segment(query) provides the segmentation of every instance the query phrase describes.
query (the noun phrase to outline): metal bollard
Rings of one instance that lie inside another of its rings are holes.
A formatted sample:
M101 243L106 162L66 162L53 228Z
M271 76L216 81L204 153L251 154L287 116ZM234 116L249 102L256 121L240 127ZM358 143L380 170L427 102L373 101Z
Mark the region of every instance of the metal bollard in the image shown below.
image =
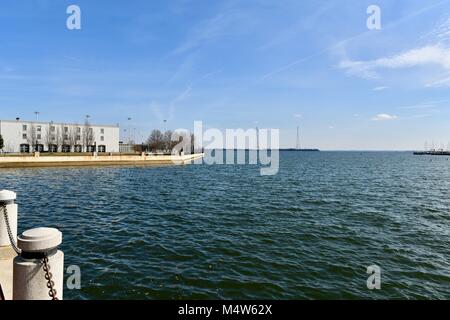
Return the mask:
M17 204L15 204L16 197L16 193L11 191L3 190L0 193L0 247L11 246L11 242L9 236L8 225L15 244L17 240L17 225L18 209ZM5 218L5 213L3 208L7 209L6 210L7 216L7 221Z
M36 228L24 232L18 238L18 247L22 250L21 254L14 259L13 270L13 300L63 300L64 255L63 252L57 249L62 242L62 234L59 230L52 228Z

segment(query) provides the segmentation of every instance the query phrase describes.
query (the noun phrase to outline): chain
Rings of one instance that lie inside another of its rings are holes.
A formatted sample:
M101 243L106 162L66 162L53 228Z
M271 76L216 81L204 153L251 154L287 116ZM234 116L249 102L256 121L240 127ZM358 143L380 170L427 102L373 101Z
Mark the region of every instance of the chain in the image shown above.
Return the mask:
M50 268L49 261L47 256L45 256L42 260L43 265L43 269L45 273L45 278L47 281L47 287L49 290L49 295L52 299L53 300L58 300L57 296L57 292L54 288L55 282L52 280L53 276L51 272L50 273ZM17 254L20 255L21 251L17 246L14 240L9 221L8 214L6 206L3 202L0 206L3 210L4 218L10 242L12 247Z
M7 209L5 203L3 203L0 205L3 210L4 218L6 226L9 239L12 247L17 254L18 255L20 255L21 251L17 246L14 240L13 233L12 235L11 227L9 221Z
M47 256L46 256L42 259L43 265L43 269L45 273L45 278L47 281L47 287L49 290L48 294L52 299L53 300L58 300L57 296L57 292L54 288L55 283L54 282L52 279L53 276L51 272L50 271L50 266L48 263L49 261Z

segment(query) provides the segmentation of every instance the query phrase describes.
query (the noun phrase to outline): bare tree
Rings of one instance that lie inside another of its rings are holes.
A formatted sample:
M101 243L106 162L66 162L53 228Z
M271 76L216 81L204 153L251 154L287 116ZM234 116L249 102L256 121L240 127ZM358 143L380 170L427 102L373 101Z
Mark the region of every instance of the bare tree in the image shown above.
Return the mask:
M164 147L164 136L161 132L160 130L153 130L150 135L146 142L147 145L150 150L154 152L158 150L162 150Z
M77 129L77 125L73 126L70 126L68 130L68 143L73 151L75 151L75 146L77 143L77 134L78 136Z
M90 124L88 120L86 120L82 131L82 144L86 151L88 147L93 145L95 141L95 135L93 129Z
M63 138L62 134L61 127L56 127L55 138L55 144L57 147L57 151L62 149L63 142Z
M27 141L30 146L31 146L31 150L35 150L35 148L37 144L37 132L36 127L34 124L30 124L28 130L27 137Z
M61 124L60 127L60 134L61 146L65 146L70 145L69 138L69 129L67 125L63 124Z
M55 144L54 138L55 138L53 134L51 129L52 125L50 124L48 124L45 129L44 142L47 147L50 153L51 149L50 146Z
M172 131L169 130L164 133L163 140L163 150L167 152L171 152L173 148L177 143L177 142L172 141Z

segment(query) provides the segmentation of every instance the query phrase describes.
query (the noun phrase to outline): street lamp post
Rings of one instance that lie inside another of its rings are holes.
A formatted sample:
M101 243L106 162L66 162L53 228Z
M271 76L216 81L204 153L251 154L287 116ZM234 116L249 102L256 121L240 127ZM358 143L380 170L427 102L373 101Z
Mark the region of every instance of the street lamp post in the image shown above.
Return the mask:
M132 138L131 122L132 118L130 117L128 117L128 144L130 144L131 146Z

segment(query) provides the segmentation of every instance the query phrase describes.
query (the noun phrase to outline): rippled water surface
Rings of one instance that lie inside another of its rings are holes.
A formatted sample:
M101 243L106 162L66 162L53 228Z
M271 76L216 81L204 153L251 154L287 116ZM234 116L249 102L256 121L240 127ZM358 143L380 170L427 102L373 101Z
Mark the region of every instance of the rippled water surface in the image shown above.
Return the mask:
M165 167L52 168L38 169L0 170L0 189L10 189L18 192L19 216L19 231L38 226L57 226L63 232L66 267L73 264L78 265L82 273L82 290L65 290L65 299L154 299L271 298L278 299L450 298L450 160L446 157L414 156L410 153L330 152L311 153L281 152L280 171L276 176L260 176L257 165L200 165ZM368 291L366 268L374 263L382 268L382 289L377 291Z

